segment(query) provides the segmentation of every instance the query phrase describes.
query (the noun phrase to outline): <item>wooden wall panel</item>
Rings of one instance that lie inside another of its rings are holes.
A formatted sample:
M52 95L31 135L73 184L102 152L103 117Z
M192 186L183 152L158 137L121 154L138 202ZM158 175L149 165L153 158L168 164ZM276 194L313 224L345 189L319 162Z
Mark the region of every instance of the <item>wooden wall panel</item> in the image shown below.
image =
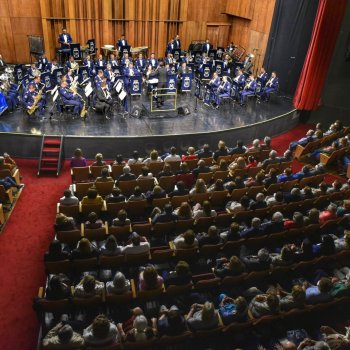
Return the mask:
M226 9L225 13L239 17L250 19L254 18L253 17L254 5L255 0L227 0Z

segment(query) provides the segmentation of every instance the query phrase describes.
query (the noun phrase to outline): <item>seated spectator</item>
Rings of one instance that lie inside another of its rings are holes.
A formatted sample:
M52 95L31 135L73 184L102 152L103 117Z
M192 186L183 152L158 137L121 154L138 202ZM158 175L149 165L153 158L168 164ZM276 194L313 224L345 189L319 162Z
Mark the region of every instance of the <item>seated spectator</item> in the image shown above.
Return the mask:
M170 154L168 155L164 158L164 162L181 161L181 159L180 155L177 154L177 150L176 147L172 146L170 150Z
M186 323L185 319L176 305L172 305L169 310L164 304L160 308L158 322L158 333L161 337L163 335L172 336L176 336L181 334L186 331Z
M74 155L71 159L71 160L70 164L71 168L76 167L83 167L87 166L87 162L85 158L83 157L83 153L81 149L79 148L78 148L74 151Z
M7 169L11 171L11 174L14 174L14 172L17 168L17 165L14 159L11 158L9 154L5 152L3 156L0 157L0 170L5 170Z
M285 193L284 196L284 200L286 203L297 202L302 201L303 199L301 191L298 187L294 187L290 192L291 193Z
M206 165L205 161L201 159L201 160L198 161L197 166L197 167L192 170L193 175L197 178L200 173L207 173L211 172L211 171L210 167Z
M264 143L260 145L262 150L271 150L272 146L271 147L272 141L271 137L267 136L265 136L263 142L264 140Z
M271 221L268 221L262 224L262 229L265 235L266 234L270 234L279 232L283 231L284 228L283 215L281 212L275 212L272 216Z
M283 192L279 191L278 190L275 194L270 196L266 196L265 200L268 206L283 204L284 202L284 197Z
M138 176L137 180L148 179L153 179L154 181L155 186L158 182L151 172L149 172L149 168L147 166L143 166L141 170L141 174Z
M103 198L100 196L95 188L89 188L87 192L87 195L82 198L81 204L87 204L96 205L103 204Z
M293 256L293 260L296 262L312 260L314 257L313 247L312 243L309 238L305 238L302 242L299 249L296 245L292 245Z
M246 168L256 167L258 166L258 162L256 158L254 156L250 155L249 154L246 166Z
M114 235L108 235L107 239L102 244L100 249L101 255L110 256L114 256L122 254L122 247L118 246L117 241Z
M158 185L155 185L152 191L148 191L146 194L146 198L150 201L154 200L152 199L166 198L166 191Z
M245 271L245 267L241 260L236 256L230 256L232 257L228 260L227 258L221 258L216 260L216 266L214 270L215 275L221 278L223 278L226 276L236 276L241 274Z
M149 165L151 163L157 163L162 162L162 160L159 156L157 151L155 150L153 150L150 152L150 156L143 161L144 164Z
M119 177L116 182L119 183L121 181L128 181L136 179L136 178L135 174L131 173L131 168L127 165L126 164L123 168L123 174L119 176Z
M198 247L198 242L193 231L194 230L188 229L185 233L181 234L174 239L174 245L176 249L185 249Z
M318 224L320 223L319 219L320 213L318 209L317 208L313 208L309 210L308 216L309 224Z
M305 291L302 286L297 284L292 287L292 289L291 293L286 293L282 291L279 292L280 296L280 305L281 311L288 311L295 308L300 308L304 306L306 297L305 295Z
M224 231L220 233L220 237L225 241L236 241L240 239L239 230L240 232L240 227L238 223L234 222L232 222L230 226L228 231Z
M281 250L280 254L274 255L272 258L271 263L272 267L279 266L288 266L292 264L294 262L293 257L293 253L291 247L288 245L284 245Z
M57 300L69 298L71 295L71 289L70 282L66 276L62 274L58 274L60 275L53 275L49 280L48 285L45 292L45 298L48 300Z
M75 205L79 204L79 200L76 196L72 195L72 193L70 189L66 189L64 192L64 196L60 198L60 199L59 203L62 205Z
M192 194L201 193L205 193L207 192L207 188L204 180L202 179L197 179L194 187L190 190L189 194L191 195Z
M116 158L115 159L112 164L113 165L126 165L126 162L125 162L122 154L117 154Z
M344 237L342 238L338 238L334 240L335 250L337 252L338 252L344 249L350 249L350 231L346 230L344 230Z
M56 218L54 226L54 228L56 232L61 231L70 231L76 229L76 226L75 221L73 217L68 217L64 214L62 213L58 213L57 215L56 213Z
M62 348L72 349L76 349L84 346L84 339L79 333L75 332L71 326L65 322L61 321L47 333L42 342L43 348L51 348L49 349L57 348L64 349Z
M146 199L145 195L143 194L140 186L135 186L133 194L129 197L128 201L140 201Z
M248 148L248 152L259 152L261 151L260 140L258 139L254 139L252 143L252 146Z
M228 162L224 159L220 159L219 163L213 164L210 168L210 170L214 172L219 171L225 171L229 170L228 166L229 166Z
M313 193L312 188L308 186L304 186L304 188L300 191L303 199L305 200L307 199L311 199L315 198L314 194Z
M310 172L312 168L310 164L309 166L308 164L304 166L303 166L301 170L293 175L293 178L299 180L303 178L310 177Z
M99 253L95 245L91 243L88 239L83 237L78 243L77 248L72 251L72 259L87 259L95 257L97 257Z
M187 220L192 219L193 215L192 209L188 202L182 202L179 208L178 208L173 212L178 216L178 220Z
M282 157L278 157L280 163L289 162L291 162L293 159L293 155L292 153L289 149L285 151Z
M5 189L6 190L13 188L17 188L15 189L19 190L25 186L23 184L19 185L18 186L14 179L13 178L9 176L4 177L6 178L0 179L0 185L2 185Z
M45 253L44 257L44 261L59 261L69 259L70 255L66 252L62 250L62 246L60 241L55 239L50 243L49 248L49 250Z
M259 294L253 298L248 307L248 313L251 318L259 318L263 316L277 314L279 311L279 299L277 295L268 293L269 294Z
M175 186L174 190L173 191L169 193L169 197L178 196L182 196L187 195L189 194L189 190L186 188L186 184L182 181L178 181Z
M122 193L120 189L118 187L114 187L116 188L113 188L112 193L108 195L105 197L106 203L112 203L125 202L126 198Z
M191 160L199 158L198 157L198 156L195 152L195 148L193 147L188 147L187 153L186 155L182 155L181 159L182 159L183 163L184 162L188 160Z
M330 203L327 208L327 209L321 212L319 218L319 222L322 224L330 220L334 220L337 219L337 205L333 203Z
M317 149L311 152L310 157L319 161L321 153L329 156L334 152L337 150L340 145L335 141L333 141L330 145Z
M228 325L234 322L243 322L247 320L247 313L248 307L247 302L245 298L240 296L235 299L229 297L225 294L220 294L219 299L220 304L219 305L219 313L224 324L224 325Z
M156 212L154 209L154 211L155 214L152 220L152 224L170 222L174 222L178 220L178 216L173 212L173 208L171 204L170 203L166 203L164 207L164 211L163 209L162 213L158 207Z
M92 297L98 295L102 295L103 291L105 287L104 283L96 280L94 276L90 275L85 275L75 288L74 292L74 296L76 297L85 298Z
M265 172L262 170L256 174L255 178L253 177L249 177L244 183L246 187L259 186L263 186L264 184L265 176Z
M101 172L101 176L96 178L95 182L114 182L113 178L110 176L109 175L109 171L107 167L106 168L102 168Z
M242 195L240 202L232 201L233 202L228 202L226 206L226 209L228 209L230 213L235 214L241 211L245 211L249 209L250 201L249 197L245 195L243 197Z
M186 317L187 323L190 329L194 331L199 330L212 329L217 327L219 323L219 319L218 312L215 308L213 303L207 301L203 305L199 304L192 304L190 311Z
M205 158L209 158L212 157L212 153L213 153L210 148L209 144L204 144L202 149L198 150L196 153L199 159Z
M267 203L266 203L264 194L262 193L258 193L256 196L256 200L251 202L249 208L249 210L253 210L262 209L267 207Z
M113 281L110 281L106 282L106 287L107 293L116 294L122 294L127 292L130 291L130 282L129 280L125 278L125 276L122 272L118 271L117 271L114 276Z
M126 210L125 209L121 209L120 211L119 209L117 216L112 222L112 226L119 226L130 225L131 222L130 219L128 219Z
M215 245L221 243L221 239L219 235L219 232L216 226L212 225L213 226L210 226L207 233L205 234L198 234L197 237L198 242L199 246L200 247L204 245Z
M91 166L102 166L106 165L106 163L103 159L103 155L101 153L97 153L95 156L95 162L92 163Z
M288 219L284 221L284 228L286 229L301 228L304 224L304 217L302 213L298 212L294 212L292 220L288 220Z
M343 216L349 217L350 215L350 200L346 199L344 199L342 205L337 206L337 217L345 217Z
M322 256L326 256L335 254L335 245L334 240L332 236L328 234L324 235L323 234L321 238L321 242L319 245L319 254Z
M316 287L307 282L304 283L303 287L305 291L306 296L306 300L305 298L307 304L315 304L328 301L332 299L330 292L332 288L332 283L330 279L326 277L322 277L317 283Z
M87 219L88 219L85 223L85 228L88 229L96 229L100 228L104 226L104 224L102 220L98 218L97 214L95 212L91 212L90 214L89 212Z
M83 336L86 345L95 346L103 346L111 344L117 343L118 339L118 333L117 328L113 322L109 321L105 315L101 314L96 316L91 325L88 326L83 332Z
M328 184L326 182L322 181L319 185L318 188L313 191L315 195L320 196L328 195L327 194L328 188Z
M187 262L183 261L180 260L176 265L174 271L170 271L169 274L165 274L164 282L167 287L170 285L185 285L191 282L192 282L192 272L191 274L190 268Z
M214 161L217 162L219 157L222 156L227 156L228 154L228 149L224 141L220 140L218 144L218 149L215 151L214 151L212 156Z
M277 182L279 183L294 180L293 173L291 168L286 168L282 174L277 176Z
M135 164L142 164L142 158L139 157L139 153L136 149L134 152L133 150L132 158L129 159L127 163L129 166Z
M138 283L139 290L148 290L161 288L163 284L163 278L157 274L157 272L153 266L146 266L144 270L140 272L139 277L139 285Z
M143 342L148 340L155 336L157 329L157 322L156 318L152 318L152 328L148 326L147 318L143 315L137 315L133 321L133 326L126 334L120 322L117 326L121 339L125 341L126 340L132 342Z
M239 157L234 160L234 161L230 163L228 167L231 172L232 172L237 169L245 169L247 167L246 164L244 157Z
M145 253L150 251L150 247L149 242L145 241L141 241L141 237L135 232L134 231L131 235L131 243L125 246L123 249L124 254L136 254Z
M289 148L290 151L294 151L298 145L300 145L304 147L308 143L314 140L314 130L311 129L307 131L306 135L297 141L294 141L290 143Z
M254 217L251 222L251 227L245 229L240 232L239 235L242 239L243 238L255 237L263 234L263 231L261 227L261 222L260 218Z
M245 147L243 141L241 140L237 140L236 146L231 149L228 153L230 155L239 154L243 154L247 152L247 147Z
M269 154L269 158L267 159L258 164L261 166L265 169L267 166L271 164L275 164L280 163L280 159L277 156L277 151L273 150L271 150Z
M346 334L344 335L338 332L332 328L328 326L321 326L320 331L324 340L325 341L321 343L325 343L328 347L328 349L335 350L340 350L347 349L350 347L350 343L349 334L348 328L346 328ZM324 350L322 349L327 349L325 346L316 348L316 343L314 347L315 350L319 349Z
M246 268L249 272L252 271L260 271L270 269L271 259L269 252L266 248L262 248L258 251L257 255L252 255L248 254L247 248L243 245L241 248L240 255L240 259L246 267Z
M216 180L214 184L209 187L207 191L210 192L223 191L225 190L224 185L224 184L223 180L219 178L219 179Z
M158 173L158 178L165 176L173 176L174 174L174 172L173 172L170 164L168 163L164 163L164 166L162 171Z
M207 201L203 201L203 205L201 206L198 202L194 208L193 212L193 216L195 220L197 220L202 217L213 217L217 216L217 213L216 212L212 207L210 202L206 200Z
M180 164L180 169L176 174L176 180L177 182L181 181L184 182L186 188L189 189L193 186L195 182L195 178L193 174L190 171L187 163L185 162L184 162Z

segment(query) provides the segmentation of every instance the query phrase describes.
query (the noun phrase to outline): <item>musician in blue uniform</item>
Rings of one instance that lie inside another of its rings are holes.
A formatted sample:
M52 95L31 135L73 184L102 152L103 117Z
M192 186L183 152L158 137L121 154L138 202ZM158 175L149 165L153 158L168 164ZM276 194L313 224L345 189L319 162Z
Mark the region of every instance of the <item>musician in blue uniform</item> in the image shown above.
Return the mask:
M35 102L38 93L36 92L35 85L31 83L28 85L28 89L25 93L23 97L22 102L26 110L29 111L33 106ZM39 100L37 103L38 107L39 115L42 116L44 115L43 105L42 100Z
M206 102L206 105L209 105L209 101L213 104L216 103L216 96L218 88L219 87L221 82L220 79L220 78L217 72L214 72L212 78L208 83L210 91L210 95L209 99L210 100Z
M157 69L159 65L158 59L156 58L155 57L155 53L151 53L151 56L148 63L152 66L153 69Z
M59 34L58 42L61 44L61 48L64 49L70 48L70 45L72 42L73 41L71 36L64 27L61 34Z
M104 79L104 74L102 70L99 70L94 80L96 89L98 89L101 85Z
M128 67L131 62L132 64L132 59L130 58L128 53L126 53L128 52L124 53L122 58L121 61L121 65L125 68L127 68Z
M174 40L172 39L167 45L166 54L171 53L172 53L172 52L175 48Z
M143 58L143 54L141 53L139 53L138 57L135 62L136 69L142 74L144 73L146 69L147 63L146 59Z
M104 76L107 80L107 86L109 90L112 90L115 80L115 73L113 72L111 64L108 63L106 68L104 72Z
M170 65L175 63L175 61L173 57L172 53L168 52L167 55L167 57L165 57L164 61L166 65Z
M74 106L73 113L79 116L81 112L83 107L83 103L81 99L76 93L71 91L68 87L66 81L62 81L59 89L59 93L62 99L63 104L73 105Z
M68 69L67 74L66 73L65 78L68 86L69 88L72 83L74 79L73 73L73 69Z
M45 53L43 53L40 57L38 61L38 69L43 72L45 72L47 70L47 66L49 62L49 61Z
M181 50L181 42L178 34L177 34L174 39L174 49L178 49Z
M88 67L89 77L91 77L95 74L96 74L95 68L94 65L94 61L92 60L90 55L87 55L83 62L83 66L84 66Z
M208 55L210 50L212 49L212 44L210 44L209 39L206 39L206 41L203 45L202 48L202 52L204 52Z
M231 57L227 54L224 56L223 65L223 72L228 74L229 76L231 72L231 67L232 61Z
M235 81L238 85L240 89L243 89L245 84L245 76L240 68L237 73L237 75L234 79L234 83Z
M221 84L219 86L215 95L216 105L217 105L216 108L219 108L219 106L223 97L226 97L230 96L231 90L231 83L228 81L227 76L224 76L223 75Z
M114 53L110 54L110 59L106 62L109 63L111 65L112 69L119 66L118 60L116 59L114 54L112 54Z
M200 73L203 72L204 68L203 66L206 64L209 64L210 60L207 54L208 53L203 52L202 56L201 57L200 64L198 70Z
M241 106L245 104L247 97L247 96L254 95L257 84L257 82L252 73L246 81L246 83L244 89L239 92L239 94L240 102Z
M124 83L125 89L129 94L130 90L130 77L135 76L140 74L134 66L132 62L130 62L128 68L127 66L124 70Z
M0 86L0 90L4 97L6 101L8 108L8 109L12 113L17 106L19 102L18 95L18 85L10 82L9 80L6 80L2 81Z
M262 100L268 101L270 97L270 93L274 92L278 89L279 83L278 78L276 74L277 73L273 71L270 78L267 82L264 89L262 90L260 95Z
M70 69L76 72L79 67L79 66L78 62L76 62L73 56L70 56L68 61L65 64L68 71Z
M33 85L35 87L35 91L37 95L44 86L45 85L41 83L41 80L40 73L36 75L35 76L29 83L29 85ZM41 103L43 107L45 107L47 103L47 98L45 93L43 89L41 100Z
M52 61L47 63L46 67L47 71L48 71L52 74L54 70L60 68L59 63L58 65L57 59L54 58Z
M260 81L262 89L264 86L265 88L266 83L268 80L268 75L264 67L261 67L260 72L260 73L257 78L258 81Z
M30 67L27 72L28 76L29 74L29 79L33 80L35 76L39 74L40 74L40 73L35 63L32 63Z
M182 62L187 63L185 64L193 63L193 57L190 52L187 52L185 56L182 57Z
M122 47L129 46L124 34L122 34L120 39L118 41L116 45L116 46L118 49L120 51Z
M99 54L99 56L95 63L95 71L97 71L101 69L104 70L106 65L106 63L104 59L103 58L102 54Z

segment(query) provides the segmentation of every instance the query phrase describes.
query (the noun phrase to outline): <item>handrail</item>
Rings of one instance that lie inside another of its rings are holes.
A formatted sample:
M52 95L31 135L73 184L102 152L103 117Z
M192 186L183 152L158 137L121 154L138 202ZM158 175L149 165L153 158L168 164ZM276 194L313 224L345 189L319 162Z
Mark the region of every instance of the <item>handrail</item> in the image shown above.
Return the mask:
M40 156L38 165L38 169L37 176L41 175L40 174L41 166L42 157L43 155L43 151L45 136L47 135L43 134L42 136L42 140L40 152Z

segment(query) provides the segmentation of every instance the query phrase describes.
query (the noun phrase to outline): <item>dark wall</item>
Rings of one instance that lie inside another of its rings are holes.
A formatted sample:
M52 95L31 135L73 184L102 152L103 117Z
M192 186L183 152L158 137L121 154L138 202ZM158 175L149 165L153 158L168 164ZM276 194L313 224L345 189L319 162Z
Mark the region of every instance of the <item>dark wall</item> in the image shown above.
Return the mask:
M265 57L264 64L268 72L276 70L279 77L280 90L287 94L293 95L295 91L303 65L311 37L313 25L316 15L318 4L318 0L276 0L275 8Z

